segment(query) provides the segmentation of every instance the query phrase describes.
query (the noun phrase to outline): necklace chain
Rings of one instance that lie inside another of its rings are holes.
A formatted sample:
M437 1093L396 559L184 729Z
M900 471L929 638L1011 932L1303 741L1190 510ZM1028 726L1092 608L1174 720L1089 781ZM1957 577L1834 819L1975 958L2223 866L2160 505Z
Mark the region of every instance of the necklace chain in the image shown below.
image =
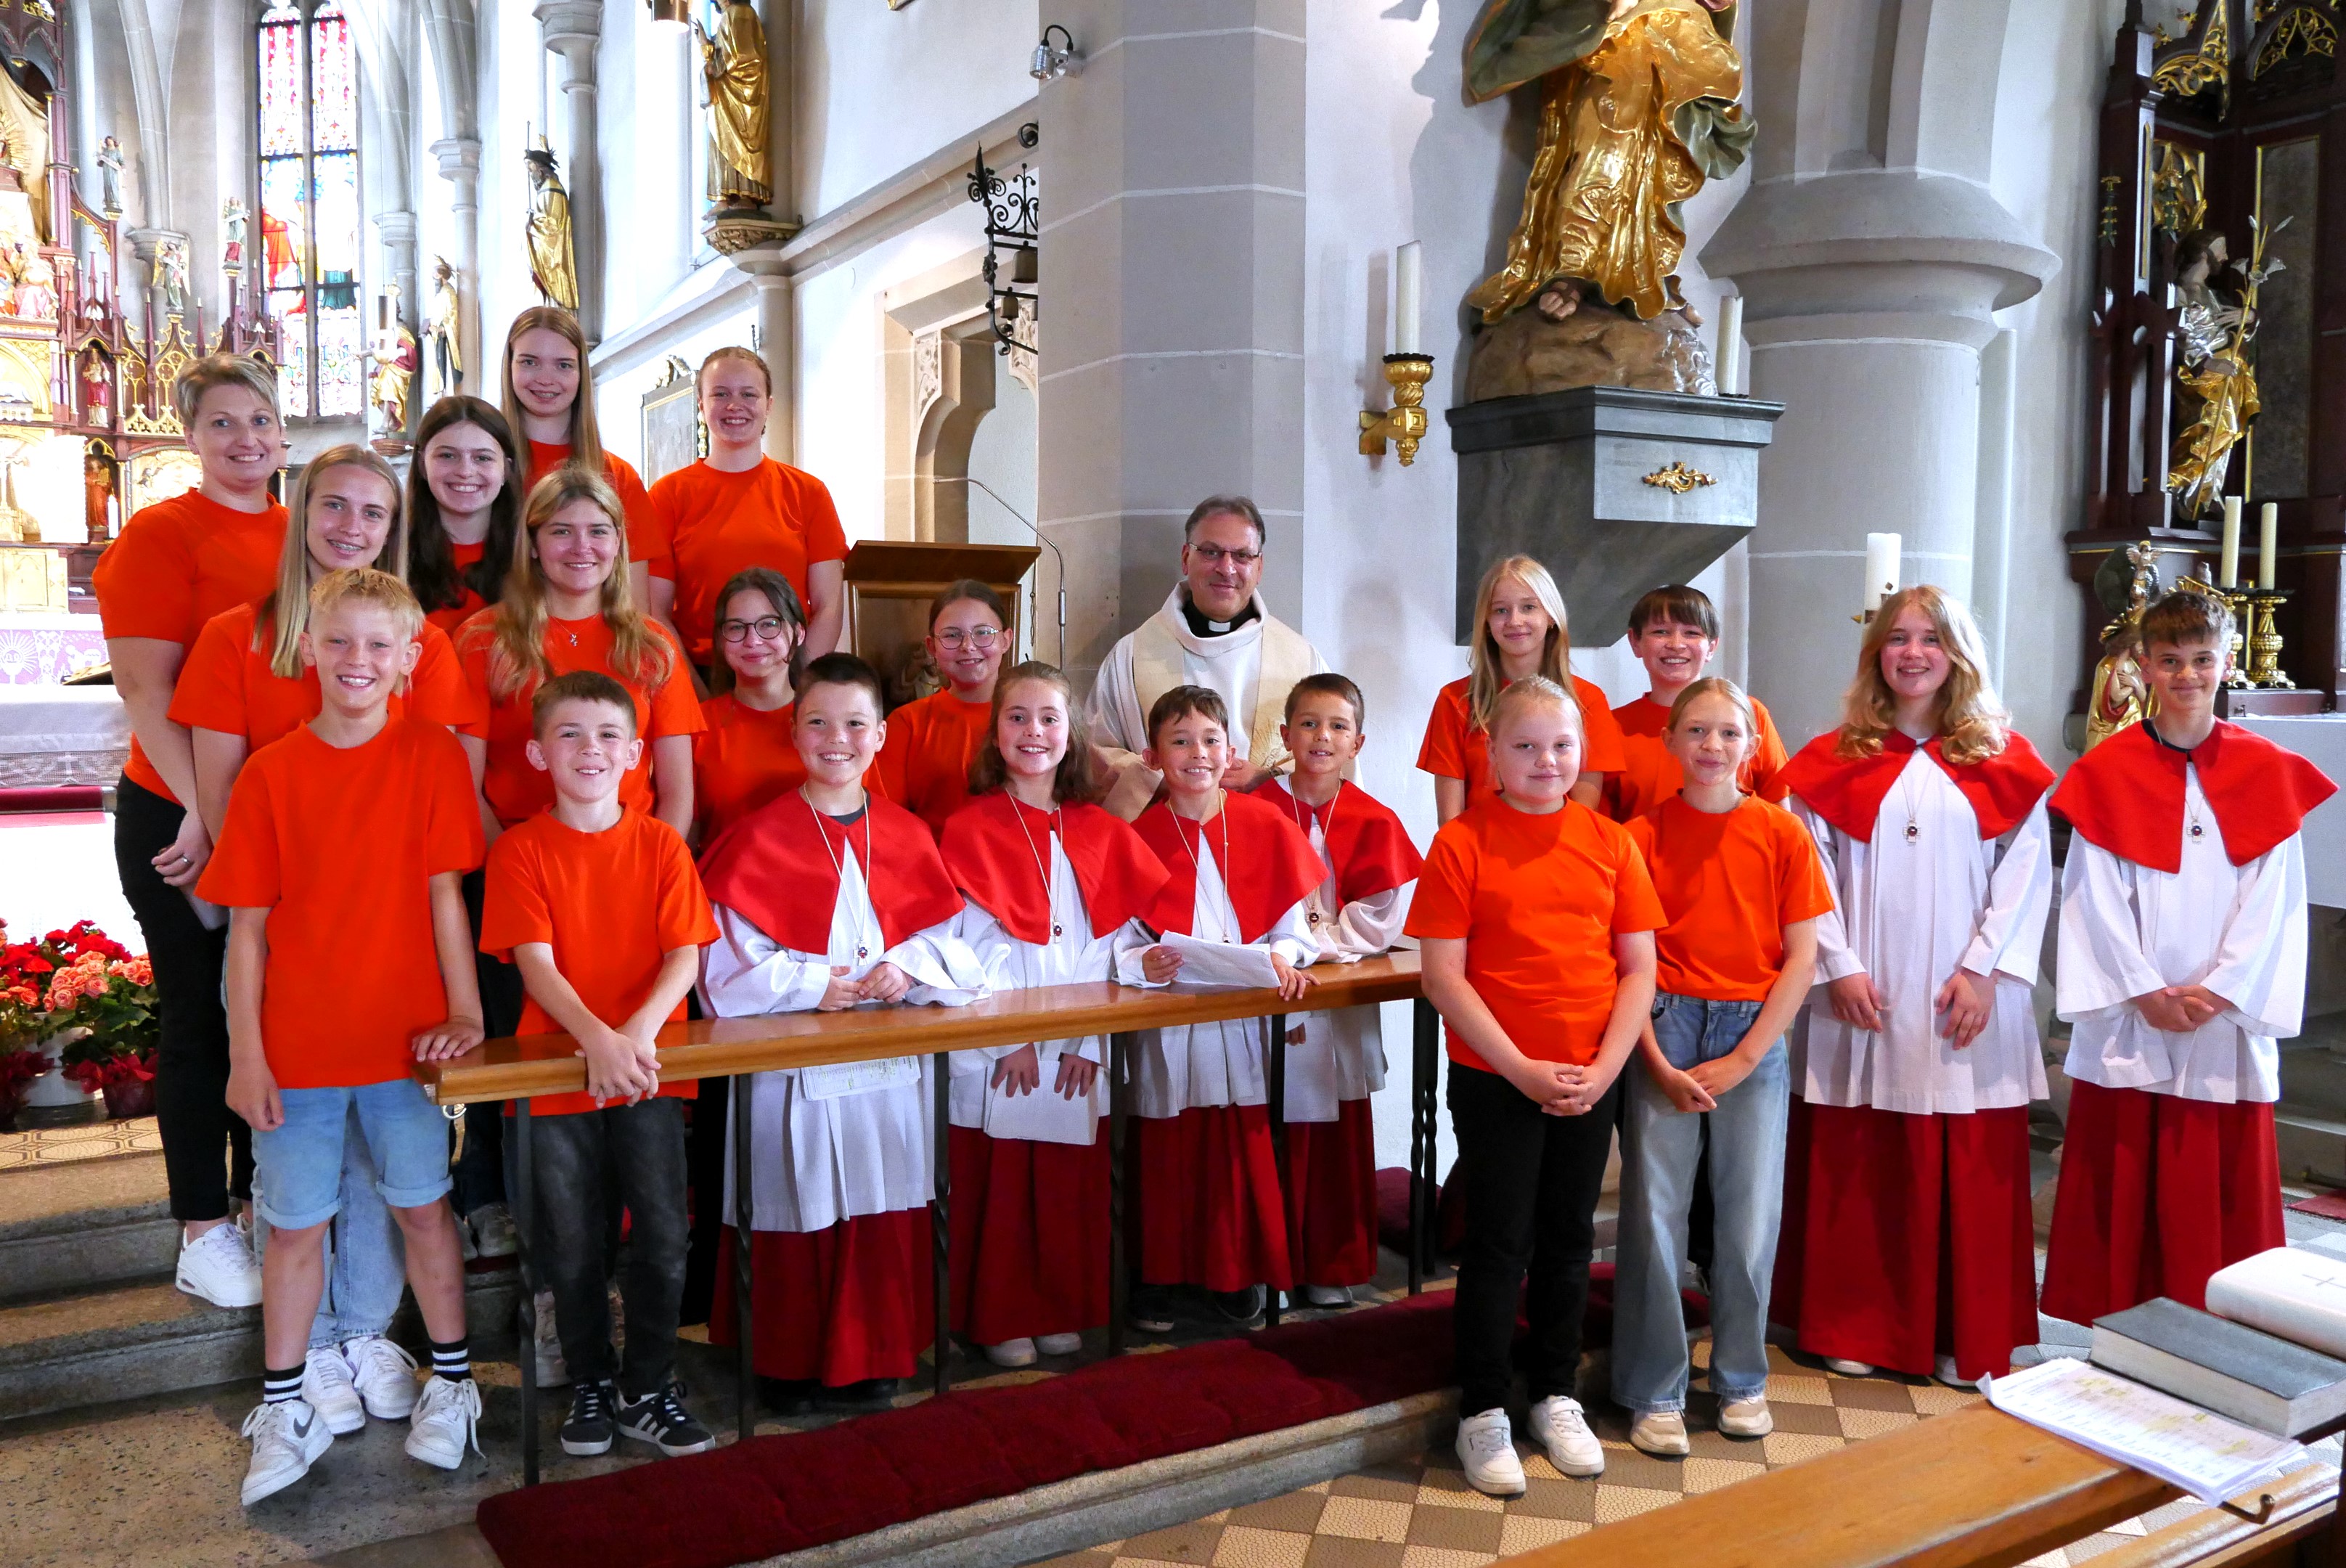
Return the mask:
M831 847L824 814L816 809L806 795L803 784L796 792L814 820L819 838L834 870L838 889L844 891L844 865L838 853ZM869 791L865 789L861 813L865 839L863 865L868 884L869 870L873 858ZM852 841L848 830L842 827L842 837L849 858L852 860ZM868 949L860 943L855 953L859 961L869 956Z
M1183 820L1178 812L1174 814L1177 824L1177 834L1191 861L1193 869L1193 908L1196 887L1202 882L1202 866L1187 833L1180 830L1178 824ZM1216 795L1217 805L1220 808L1215 814L1222 823L1222 855L1217 866L1227 869L1229 859L1228 821L1225 792L1218 789ZM1203 841L1206 830L1206 822L1200 820L1198 823L1199 840ZM1227 870L1219 872L1225 878L1227 890Z
M1332 822L1335 807L1341 797L1341 780L1338 795L1331 798L1323 808L1312 808L1308 818L1299 792L1288 791L1291 815L1308 842L1311 836L1311 820L1320 821L1323 843L1329 845L1331 875L1332 872ZM1308 924L1316 927L1321 921L1321 911L1316 907L1310 907L1307 913ZM1307 905L1316 903L1318 892L1317 889L1307 901Z
M1062 928L1056 918L1054 876L1056 861L1047 869L1032 838L1031 832L1024 820L1025 808L1013 797L1011 801L1014 816L1020 826L1043 883L1046 901L1046 918L1051 921L1051 935L1055 938L1062 934ZM1059 811L1056 804L1048 815L1052 832L1061 832Z

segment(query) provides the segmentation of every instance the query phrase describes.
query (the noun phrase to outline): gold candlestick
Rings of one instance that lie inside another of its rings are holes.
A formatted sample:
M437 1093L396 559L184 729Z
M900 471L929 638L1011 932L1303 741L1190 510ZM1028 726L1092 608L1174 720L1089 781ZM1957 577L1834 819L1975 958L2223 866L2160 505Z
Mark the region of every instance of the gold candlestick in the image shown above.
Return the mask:
M1428 417L1423 406L1423 390L1434 369L1432 356L1419 353L1399 353L1383 356L1383 374L1393 390L1393 405L1390 410L1361 412L1359 419L1361 432L1359 448L1362 455L1382 455L1389 438L1395 443L1402 465L1411 465L1428 427Z
M2291 596L2287 591L2261 590L2240 594L2239 598L2248 607L2246 641L2249 659L2246 685L2265 689L2294 689L2294 683L2280 665L2283 639L2277 624L2277 609Z

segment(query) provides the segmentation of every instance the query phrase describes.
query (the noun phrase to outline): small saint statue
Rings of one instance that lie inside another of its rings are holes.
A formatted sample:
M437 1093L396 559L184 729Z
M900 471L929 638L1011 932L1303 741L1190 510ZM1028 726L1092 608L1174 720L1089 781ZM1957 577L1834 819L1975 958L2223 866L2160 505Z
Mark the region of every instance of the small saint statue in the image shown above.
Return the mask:
M168 315L179 315L185 312L192 294L186 242L175 236L158 239L149 283Z
M545 302L576 312L580 301L569 198L557 172L556 158L541 135L538 146L524 153L531 183L531 205L526 235L532 277Z
M2140 664L2139 621L2150 599L2161 590L2157 573L2157 546L2145 539L2105 564L2095 583L2096 593L2116 616L2102 631L2104 655L2096 667L2087 710L2085 750L2155 713L2157 698L2147 687ZM2127 574L2123 600L2114 606L2106 578L2120 571Z
M240 198L230 197L224 202L221 214L223 225L222 269L230 276L240 275L250 210Z
M95 159L101 178L101 211L109 219L118 219L122 211L121 178L124 167L123 152L117 138L110 134L104 137Z
M85 351L80 365L80 376L85 387L84 404L85 423L92 426L107 427L111 426L111 365L103 352L94 344Z
M769 142L770 80L767 39L751 0L725 0L713 36L694 20L709 99L710 140L706 198L719 207L761 209L773 198Z
M52 264L36 249L28 249L21 239L14 242L8 266L13 279L11 313L24 321L56 321L60 304L56 289L56 277Z
M463 372L461 354L461 291L452 264L444 257L435 257L431 301L426 320L426 329L430 340L435 398L460 392Z
M403 437L409 426L409 401L414 375L421 359L416 338L398 311L398 290L394 285L382 298L382 315L378 342L372 355L375 366L371 389L371 401L382 417L382 435L394 441Z

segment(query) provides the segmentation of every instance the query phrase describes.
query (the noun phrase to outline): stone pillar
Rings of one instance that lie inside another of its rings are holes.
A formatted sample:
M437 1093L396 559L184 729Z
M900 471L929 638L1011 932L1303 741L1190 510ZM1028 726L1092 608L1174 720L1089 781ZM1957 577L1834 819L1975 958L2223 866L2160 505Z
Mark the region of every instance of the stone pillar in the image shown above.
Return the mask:
M397 320L416 336L420 347L423 335L418 296L417 217L412 210L380 213L373 219L392 280L398 287ZM422 412L428 379L423 372L419 351L419 362L407 401L411 429ZM370 342L380 335L375 309L370 304L363 312ZM406 430L386 430L382 433L393 440L405 438Z
M1088 61L1081 74L1046 84L1040 94L1043 293L1061 303L1042 366L1038 449L1040 526L1066 555L1068 624L1064 660L1083 684L1116 639L1155 609L1176 577L1180 523L1195 502L1216 492L1250 494L1266 513L1270 535L1265 590L1277 614L1299 616L1303 482L1304 0L1225 0L1210 31L1173 31L1148 8L1108 0L1071 0L1056 13Z
M479 313L479 175L482 144L474 137L451 137L433 143L430 149L439 161L440 174L453 184L452 208L456 237L453 261L460 290L459 341L464 371L459 383L468 389L493 385L495 378L484 376Z
M166 229L144 228L128 230L126 235L138 268L136 287L124 297L125 312L137 324L142 300L150 310L158 332L168 309L165 291L157 278L156 263L166 242L177 242L183 255L189 254L189 239L186 234ZM185 304L191 316L194 302L191 297ZM152 352L155 345L149 343L148 351Z
M543 0L532 13L540 24L544 47L562 57L565 134L561 171L571 202L574 248L579 283L579 321L590 344L599 341L603 301L602 209L597 148L597 53L600 39L601 0Z
M733 253L729 260L753 280L757 290L759 351L773 378L773 398L763 443L764 454L784 463L794 463L797 375L794 281L784 270L781 241L771 241Z

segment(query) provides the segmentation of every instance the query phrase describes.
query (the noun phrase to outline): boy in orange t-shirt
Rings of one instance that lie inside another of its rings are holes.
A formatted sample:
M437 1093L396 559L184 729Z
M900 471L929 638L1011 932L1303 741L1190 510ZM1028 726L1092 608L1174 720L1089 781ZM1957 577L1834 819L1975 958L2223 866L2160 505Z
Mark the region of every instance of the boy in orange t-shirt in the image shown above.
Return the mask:
M539 1176L534 1256L554 1299L556 1324L573 1385L572 1411L560 1434L566 1453L607 1453L617 1431L673 1456L712 1449L716 1440L686 1410L673 1368L687 1250L686 1140L680 1099L692 1097L694 1084L660 1085L656 1044L661 1025L682 1019L702 947L719 934L686 842L668 823L619 804L619 783L642 752L632 694L608 675L579 670L547 680L534 696L529 761L549 776L556 803L500 836L486 864L481 950L519 967L528 994L518 1033L569 1033L587 1063L587 1092L533 1101ZM620 1282L627 1328L624 1360L613 1352L606 1279L604 1221L615 1196L630 1214L630 1247Z
M1623 768L1606 780L1606 813L1625 824L1676 794L1683 779L1680 768L1667 741L1671 709L1680 694L1703 676L1720 644L1720 622L1708 596L1689 585L1673 585L1648 591L1633 606L1628 620L1628 644L1648 672L1650 692L1611 710L1622 736ZM1744 791L1780 804L1787 792L1775 779L1789 757L1765 706L1747 696L1755 726L1740 780Z
M1675 1457L1689 1452L1684 1413L1689 1367L1678 1287L1687 1261L1690 1207L1706 1156L1714 1244L1708 1267L1714 1339L1708 1375L1724 1434L1755 1439L1770 1433L1765 1336L1782 1191L1790 1073L1781 1037L1808 996L1816 964L1816 919L1834 906L1811 836L1789 812L1739 788L1760 728L1751 703L1733 683L1714 677L1687 685L1676 701L1667 738L1685 785L1627 827L1647 863L1668 921L1657 939L1658 998L1639 1045L1644 1069L1627 1074L1612 1397L1634 1415L1630 1441L1645 1452Z
M461 1254L450 1204L447 1125L409 1074L413 1059L443 1060L480 1043L479 1004L459 881L482 857L482 832L462 748L441 726L388 715L390 694L416 661L422 608L396 576L367 568L330 573L312 588L303 654L320 673L323 706L317 718L251 757L234 787L220 840L198 892L231 911L227 973L231 1064L227 1102L252 1128L260 1210L274 1229L263 1267L264 1400L243 1427L254 1448L241 1498L247 1506L300 1480L332 1441L324 1416L302 1397L306 1350L322 1286L322 1237L338 1208L347 1123L354 1114L405 1244L406 1271L431 1340L434 1373L413 1408L406 1451L442 1469L460 1468L482 1408L469 1369Z
M1619 1099L1615 1081L1637 1043L1654 995L1654 932L1666 922L1643 861L1626 830L1567 796L1577 777L1582 735L1578 704L1556 682L1535 675L1513 681L1494 704L1491 753L1502 794L1470 806L1438 832L1422 870L1405 932L1421 940L1424 993L1448 1024L1449 1099L1460 1153L1453 1179L1464 1185L1467 1227L1454 1317L1462 1420L1456 1447L1471 1485L1495 1496L1525 1490L1507 1412L1517 1301L1528 1270L1530 1332L1525 1346L1531 1429L1557 1471L1573 1477L1601 1473L1606 1457L1574 1396L1598 1199Z

